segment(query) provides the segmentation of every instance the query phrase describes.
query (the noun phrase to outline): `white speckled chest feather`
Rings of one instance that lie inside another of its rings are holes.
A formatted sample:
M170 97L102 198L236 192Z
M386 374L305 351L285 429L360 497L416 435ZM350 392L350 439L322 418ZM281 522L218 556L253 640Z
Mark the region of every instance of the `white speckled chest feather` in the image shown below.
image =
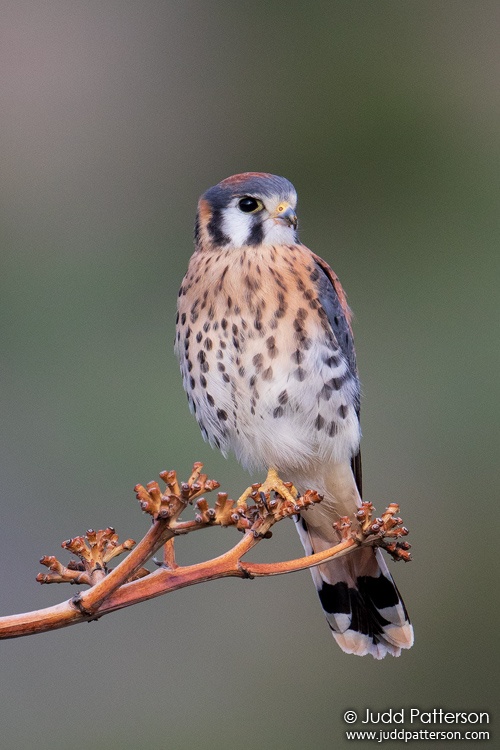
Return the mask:
M179 295L176 348L191 409L195 413L204 437L225 453L232 450L240 462L250 470L272 466L284 471L309 466L317 461L347 462L357 450L360 434L356 405L359 401L359 384L329 323L316 291L319 273L310 250L301 245L261 245L214 251L198 251L193 255Z

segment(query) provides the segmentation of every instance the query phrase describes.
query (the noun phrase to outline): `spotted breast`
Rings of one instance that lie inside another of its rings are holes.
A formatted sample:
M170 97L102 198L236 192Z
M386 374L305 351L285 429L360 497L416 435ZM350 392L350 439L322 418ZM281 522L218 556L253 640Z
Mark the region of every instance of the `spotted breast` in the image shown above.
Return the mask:
M359 385L345 319L335 295L321 292L329 283L324 271L311 252L302 245L287 245L242 248L235 264L231 249L214 252L197 251L193 256L180 292L178 310L177 350L190 406L206 439L226 453L231 449L243 465L250 469L260 470L271 465L280 470L309 465L311 460L348 461L357 448L360 436L357 414L359 407ZM330 307L337 331L330 326L325 306ZM195 285L196 295L189 294Z

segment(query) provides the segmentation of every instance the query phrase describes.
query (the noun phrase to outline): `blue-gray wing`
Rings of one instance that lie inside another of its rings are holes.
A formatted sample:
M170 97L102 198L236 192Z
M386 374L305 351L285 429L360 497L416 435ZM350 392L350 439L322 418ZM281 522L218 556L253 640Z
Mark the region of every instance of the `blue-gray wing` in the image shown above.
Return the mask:
M354 343L351 325L351 313L349 309L344 291L337 276L324 260L313 253L315 267L314 272L315 282L319 300L327 317L330 326L340 348L346 359L351 376L358 381L358 376ZM361 456L360 451L350 460L360 496L362 492L362 479ZM358 394L355 406L358 419L360 414L360 403Z

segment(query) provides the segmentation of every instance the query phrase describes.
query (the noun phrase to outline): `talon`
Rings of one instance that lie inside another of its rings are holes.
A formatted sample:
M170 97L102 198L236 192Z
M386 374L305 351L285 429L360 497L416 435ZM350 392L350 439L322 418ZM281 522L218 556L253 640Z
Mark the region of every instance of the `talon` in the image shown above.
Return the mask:
M270 510L266 497L265 492L261 491L259 493L261 501L265 508L267 512L270 512Z

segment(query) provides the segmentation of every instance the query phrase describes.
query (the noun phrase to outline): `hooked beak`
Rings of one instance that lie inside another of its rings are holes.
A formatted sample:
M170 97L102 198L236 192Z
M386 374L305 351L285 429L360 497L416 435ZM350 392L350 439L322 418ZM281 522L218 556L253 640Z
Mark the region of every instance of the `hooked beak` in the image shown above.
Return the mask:
M272 218L296 229L298 222L296 214L293 208L287 203L284 202L279 204L276 210L272 215Z

